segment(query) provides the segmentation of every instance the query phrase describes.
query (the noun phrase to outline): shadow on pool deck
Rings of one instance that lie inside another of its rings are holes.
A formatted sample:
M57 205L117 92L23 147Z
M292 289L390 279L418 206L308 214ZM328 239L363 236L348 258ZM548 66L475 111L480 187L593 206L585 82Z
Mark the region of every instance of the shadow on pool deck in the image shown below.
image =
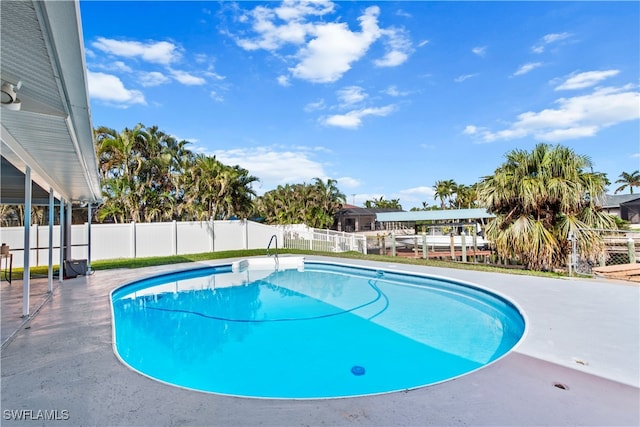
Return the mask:
M11 284L3 279L0 283L1 323L1 342L4 346L5 343L20 327L27 319L23 315L23 280L13 280ZM31 315L37 311L47 299L50 295L48 291L48 278L31 278L29 305ZM54 286L57 286L57 279Z
M136 373L121 364L113 353L109 292L123 282L159 271L175 270L176 265L143 269L98 271L94 276L70 280L55 288L53 296L2 351L2 425L112 425L135 426L184 425L410 425L640 425L638 377L638 342L640 338L638 319L639 288L611 282L557 280L410 266L394 266L406 270L447 276L486 285L511 298L524 309L529 321L528 335L516 350L490 366L454 380L417 390L366 397L322 400L278 400L229 397L191 391L159 383ZM44 422L37 410L46 410L62 419ZM349 261L348 263L388 268L390 264ZM577 365L572 356L588 361L588 365Z

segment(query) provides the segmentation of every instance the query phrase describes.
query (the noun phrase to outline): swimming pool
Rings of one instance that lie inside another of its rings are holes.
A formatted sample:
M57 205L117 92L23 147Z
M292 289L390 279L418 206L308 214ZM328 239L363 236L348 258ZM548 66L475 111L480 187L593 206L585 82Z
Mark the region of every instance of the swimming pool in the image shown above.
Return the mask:
M500 358L518 343L525 331L525 322L518 308L504 298L471 285L449 280L394 271L312 261L281 257L279 268L274 270L273 259L257 259L166 274L130 283L112 292L114 351L124 363L140 373L169 384L206 392L249 397L301 399L358 396L410 389L445 381L478 369Z

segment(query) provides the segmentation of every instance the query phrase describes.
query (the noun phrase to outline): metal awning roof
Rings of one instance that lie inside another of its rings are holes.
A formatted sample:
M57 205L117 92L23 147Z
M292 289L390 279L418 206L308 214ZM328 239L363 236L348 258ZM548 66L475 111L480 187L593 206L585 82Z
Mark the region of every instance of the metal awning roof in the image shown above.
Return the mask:
M376 216L377 221L382 222L405 222L426 221L430 220L435 221L456 220L481 219L494 218L495 215L488 213L486 209L479 208L473 209L463 209L441 210L418 211L378 213Z
M78 1L1 1L0 70L2 84L13 84L19 102L0 107L0 155L22 173L30 166L32 181L47 191L52 187L57 196L70 201L95 202L101 199L100 180L97 165L88 95L79 6ZM4 170L9 168L2 168L2 193L19 194L20 189L9 187L20 184L9 177L5 181ZM2 203L13 203L9 198L3 198Z

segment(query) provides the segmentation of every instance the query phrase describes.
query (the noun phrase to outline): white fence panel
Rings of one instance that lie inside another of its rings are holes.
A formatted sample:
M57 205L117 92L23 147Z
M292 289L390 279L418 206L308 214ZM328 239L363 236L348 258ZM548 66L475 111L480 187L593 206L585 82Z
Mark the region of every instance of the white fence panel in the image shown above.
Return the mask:
M247 249L246 222L247 221L231 220L214 221L214 251L236 250Z
M177 247L177 254L189 254L211 252L213 248L212 231L212 223L209 221L195 221L193 222L180 222L176 223Z
M71 253L71 259L88 259L88 224L71 225L71 240L72 244ZM54 258L54 260L59 260L59 258ZM44 264L46 266L46 260Z
M136 257L168 256L173 254L173 251L175 239L173 223L136 223Z
M278 245L281 249L283 246L283 234L282 230L274 227L254 222L248 222L248 249L266 249L272 236L276 234L278 241Z
M128 223L123 224L92 224L91 230L92 238L92 260L98 260L124 258L130 258L134 256L132 244L133 240L133 225Z

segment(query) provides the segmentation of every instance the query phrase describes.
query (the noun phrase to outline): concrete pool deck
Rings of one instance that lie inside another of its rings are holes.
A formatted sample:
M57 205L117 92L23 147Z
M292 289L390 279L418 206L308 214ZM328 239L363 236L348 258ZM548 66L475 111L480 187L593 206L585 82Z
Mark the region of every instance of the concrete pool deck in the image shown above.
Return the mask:
M495 291L511 299L524 311L528 321L528 334L515 350L494 364L460 378L425 388L376 396L322 400L278 400L229 397L186 390L160 383L133 372L119 361L113 352L109 292L123 283L152 274L193 266L228 263L232 260L145 268L97 271L94 275L70 280L55 288L36 316L21 325L21 301L22 283L16 280L10 287L2 281L2 341L7 338L11 324L19 330L1 351L2 426L58 425L139 426L182 425L200 426L368 425L392 426L455 425L561 425L640 426L640 287L635 283L598 279L557 279L311 256L306 260L319 260L436 275L471 282ZM43 414L44 410L58 420L45 421Z

